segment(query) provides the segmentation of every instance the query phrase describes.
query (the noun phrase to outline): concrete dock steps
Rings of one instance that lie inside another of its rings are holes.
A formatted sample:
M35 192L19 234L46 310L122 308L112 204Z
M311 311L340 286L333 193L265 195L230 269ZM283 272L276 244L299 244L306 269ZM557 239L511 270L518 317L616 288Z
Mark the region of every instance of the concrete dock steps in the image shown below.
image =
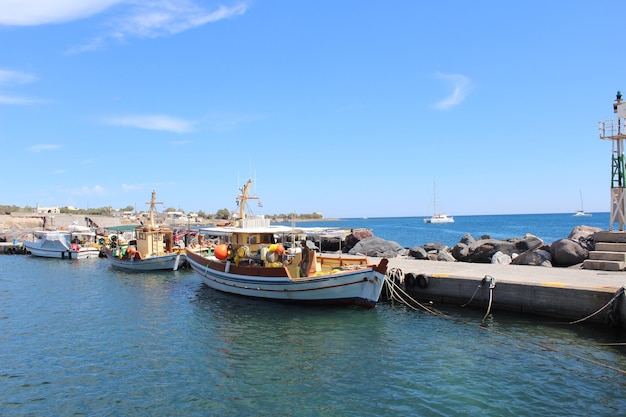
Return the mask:
M626 243L603 242L596 242L595 245L595 250L598 251L618 252L622 252L626 253Z
M583 268L591 270L616 271L623 271L626 267L626 262L615 261L609 260L596 260L588 259L583 262Z
M589 254L589 259L594 260L617 261L626 262L626 252L598 251L591 251Z
M622 231L604 231L596 234L595 250L589 252L589 257L582 264L583 269L611 271L624 271L626 268L626 232Z

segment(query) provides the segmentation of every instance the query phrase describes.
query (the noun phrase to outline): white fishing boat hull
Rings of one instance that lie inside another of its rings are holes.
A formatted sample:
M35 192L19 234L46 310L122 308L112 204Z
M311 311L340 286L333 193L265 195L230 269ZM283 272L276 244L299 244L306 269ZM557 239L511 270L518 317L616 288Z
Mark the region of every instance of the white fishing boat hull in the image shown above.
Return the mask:
M32 256L63 259L84 259L97 258L99 255L99 248L92 246L83 246L70 243L73 235L69 232L61 231L51 231L47 232L37 232L38 237L35 241L23 240L23 244Z
M52 258L69 259L84 259L97 258L99 255L99 250L96 248L82 248L77 251L69 249L70 250L39 248L30 244L31 242L23 242L23 244L33 256Z
M143 259L127 258L121 258L113 254L109 249L105 248L104 252L108 260L114 267L126 270L139 271L145 271L168 270L176 271L185 259L185 255L182 253L175 253L158 256L148 257Z
M387 260L385 259L376 267L368 267L351 271L318 276L297 278L290 278L284 268L280 268L235 266L234 263L206 259L198 254L187 252L187 261L194 271L199 274L207 286L219 291L248 297L287 302L321 304L354 304L372 308L377 304L385 279Z

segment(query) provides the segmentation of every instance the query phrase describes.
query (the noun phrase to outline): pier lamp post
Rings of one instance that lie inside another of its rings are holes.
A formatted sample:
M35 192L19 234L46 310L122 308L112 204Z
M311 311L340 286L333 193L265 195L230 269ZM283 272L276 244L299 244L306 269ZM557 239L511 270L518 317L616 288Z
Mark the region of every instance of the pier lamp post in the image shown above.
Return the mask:
M622 96L619 90L616 95L616 99L613 104L613 109L617 116L617 120L601 121L599 126L600 134L600 139L612 141L612 168L611 191L611 206L609 232L613 230L614 224L618 223L619 231L624 231L624 225L626 222L626 160L624 154L624 139L626 139L626 103L622 101Z

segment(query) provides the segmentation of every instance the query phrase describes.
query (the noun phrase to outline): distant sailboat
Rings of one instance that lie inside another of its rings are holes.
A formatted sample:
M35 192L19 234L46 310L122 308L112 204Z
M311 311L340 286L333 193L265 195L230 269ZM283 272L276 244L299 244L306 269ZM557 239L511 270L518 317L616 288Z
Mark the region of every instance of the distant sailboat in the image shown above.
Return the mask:
M436 208L436 197L435 182L433 185L433 212L434 212L433 216L429 217L423 219L424 223L440 224L441 223L454 223L454 218L444 213L437 213Z
M575 217L592 217L592 214L590 213L586 213L584 210L582 194L582 191L580 191L581 209L576 211L573 215Z

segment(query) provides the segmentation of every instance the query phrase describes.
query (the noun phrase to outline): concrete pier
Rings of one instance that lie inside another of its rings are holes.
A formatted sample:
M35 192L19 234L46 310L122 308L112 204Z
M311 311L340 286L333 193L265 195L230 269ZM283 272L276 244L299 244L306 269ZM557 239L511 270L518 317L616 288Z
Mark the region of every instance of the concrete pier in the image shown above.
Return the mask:
M12 255L13 254L27 254L28 252L24 246L20 243L4 242L0 242L0 254Z
M492 311L502 310L546 316L565 321L575 321L594 315L583 321L592 323L626 327L626 299L622 294L608 307L603 309L617 294L621 294L626 283L626 271L605 271L574 268L562 268L550 267L427 261L403 257L389 259L389 268L399 269L405 277L410 273L419 276L418 280L407 280L406 292L418 301L463 305L475 296L470 306L486 308L490 295L489 287L491 279L484 280L486 276L495 278L495 286L491 291Z

